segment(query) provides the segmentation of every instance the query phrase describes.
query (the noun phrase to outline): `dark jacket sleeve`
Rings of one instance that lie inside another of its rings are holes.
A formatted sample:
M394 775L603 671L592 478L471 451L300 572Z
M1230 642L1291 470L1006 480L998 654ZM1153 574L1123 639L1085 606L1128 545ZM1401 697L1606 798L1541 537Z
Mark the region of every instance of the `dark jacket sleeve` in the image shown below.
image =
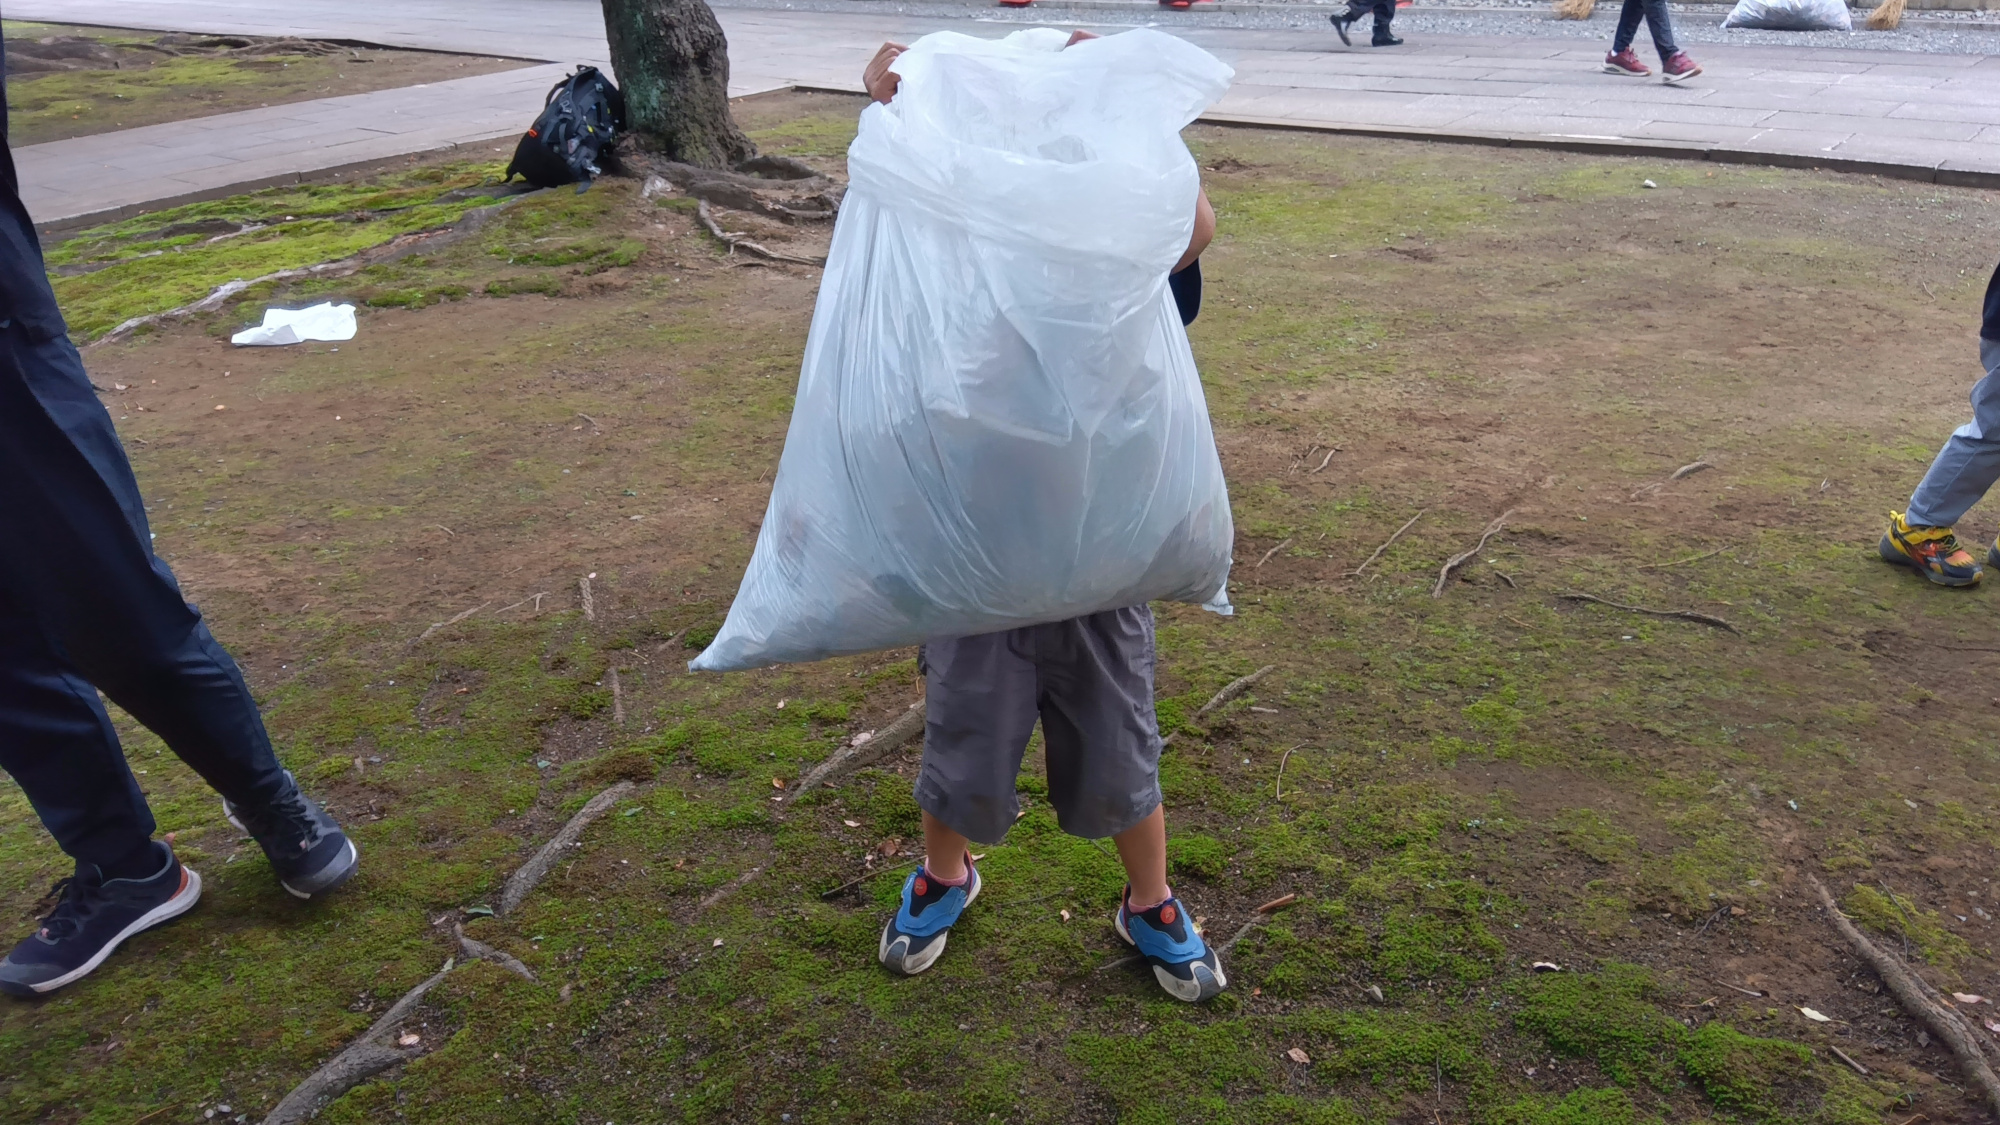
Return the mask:
M18 176L11 156L6 108L4 45L0 45L0 327L9 322L20 322L36 339L48 339L66 333L66 327L55 302L32 221L19 197Z

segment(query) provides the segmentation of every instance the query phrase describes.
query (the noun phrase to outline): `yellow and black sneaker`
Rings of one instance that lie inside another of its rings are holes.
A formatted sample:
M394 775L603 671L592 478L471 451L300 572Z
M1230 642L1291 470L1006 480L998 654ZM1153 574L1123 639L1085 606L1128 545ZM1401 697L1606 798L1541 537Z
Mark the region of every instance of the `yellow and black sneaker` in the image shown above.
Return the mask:
M1878 552L1885 562L1911 566L1931 582L1948 587L1968 587L1978 584L1983 576L1982 567L1971 554L1960 546L1951 527L1911 527L1901 512L1892 512L1889 526L1878 544ZM2000 543L1988 555L1994 565L2000 566Z

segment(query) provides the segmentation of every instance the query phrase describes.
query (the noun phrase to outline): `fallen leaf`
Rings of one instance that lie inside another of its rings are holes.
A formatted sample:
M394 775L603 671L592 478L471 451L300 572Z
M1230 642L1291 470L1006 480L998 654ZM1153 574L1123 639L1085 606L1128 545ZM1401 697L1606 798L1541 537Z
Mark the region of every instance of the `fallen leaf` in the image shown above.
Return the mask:
M777 705L777 709L785 709L788 700L784 699L781 699Z
M1062 921L1066 923L1071 919L1071 912L1066 909L1062 909L1059 913Z
M1531 966L1531 970L1535 972L1558 972L1562 971L1560 966L1556 963L1547 961L1536 961Z
M851 819L846 819L841 823L850 828L855 828L860 827L859 822Z
M1987 1002L1986 998L1980 995L1956 992L1952 992L1952 996L1958 1003L1970 1005Z
M491 906L485 905L476 905L465 909L464 912L468 917L480 916L491 917L495 916L495 911Z
M684 868L686 861L684 857L676 859L674 866L674 870L680 870Z
M219 404L214 407L214 411L224 411L228 408L225 405Z
M1310 1056L1303 1049L1296 1047L1292 1047L1286 1052L1286 1056L1293 1062L1302 1065L1310 1064Z
M724 943L724 939L718 937L714 939L713 938L712 947L721 947Z
M114 383L114 389L118 391L124 391L128 389L127 385L119 383Z
M772 784L774 788L781 789L785 788L785 782L782 778L776 777L772 777Z
M888 838L879 843L876 850L884 857L889 857L897 854L901 845L901 838Z
M1983 1025L1991 1032L2000 1035L2000 1023L1992 1020L1983 1020Z
M1371 984L1364 990L1375 1002L1380 1003L1385 1002L1384 994L1378 985Z
M1251 995L1254 997L1261 995L1261 987L1253 987Z
M875 732L871 730L861 732L855 735L851 741L851 746L858 747L864 745L875 737Z
M1743 916L1748 913L1745 908L1738 906L1732 906L1730 909L1730 915L1738 917Z
M398 1037L397 1041L399 1046L406 1047L411 1047L420 1043L420 1037L417 1033L411 1032L407 1032Z
M1798 1009L1805 1017L1816 1022L1832 1022L1831 1018L1809 1007L1802 1007Z

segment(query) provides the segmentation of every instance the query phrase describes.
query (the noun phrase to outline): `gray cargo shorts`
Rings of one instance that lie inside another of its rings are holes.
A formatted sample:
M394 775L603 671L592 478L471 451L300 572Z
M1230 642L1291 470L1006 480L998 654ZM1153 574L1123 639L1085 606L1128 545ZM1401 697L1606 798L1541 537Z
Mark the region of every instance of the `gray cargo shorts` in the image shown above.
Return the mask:
M1037 718L1043 723L1050 800L1063 831L1090 839L1116 835L1148 816L1162 801L1158 769L1161 746L1153 700L1155 660L1153 616L1143 604L1040 626L929 642L919 650L919 665L926 678L926 734L915 798L920 807L959 833L984 844L999 843L1018 816L1017 776Z

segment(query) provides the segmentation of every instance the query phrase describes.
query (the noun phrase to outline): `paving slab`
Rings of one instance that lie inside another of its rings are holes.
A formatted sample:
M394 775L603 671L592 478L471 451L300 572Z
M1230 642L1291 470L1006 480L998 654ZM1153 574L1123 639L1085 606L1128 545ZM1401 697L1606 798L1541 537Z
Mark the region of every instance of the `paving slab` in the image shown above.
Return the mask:
M1600 73L1601 47L1572 38L1425 36L1393 51L1343 46L1330 30L1203 28L1179 32L1237 68L1237 87L1211 115L1218 120L1277 121L1360 132L1410 130L1474 140L1795 164L1815 158L1900 165L1900 174L1929 178L1948 166L1961 183L1988 174L1990 145L1975 140L2000 128L2000 67L1993 56L1770 45L1701 45L1705 74L1688 86L1672 87ZM566 63L610 64L595 5L584 0L118 0L7 0L8 17L215 33L320 36L402 47L545 60L554 65L57 142L20 150L25 197L40 223L65 223L250 183L231 176L300 176L440 145L476 145L521 131ZM858 5L839 12L716 7L731 44L731 93L737 96L793 86L859 92L859 72L878 43L945 28L997 36L1019 25L982 20L979 8L967 6L961 19Z

